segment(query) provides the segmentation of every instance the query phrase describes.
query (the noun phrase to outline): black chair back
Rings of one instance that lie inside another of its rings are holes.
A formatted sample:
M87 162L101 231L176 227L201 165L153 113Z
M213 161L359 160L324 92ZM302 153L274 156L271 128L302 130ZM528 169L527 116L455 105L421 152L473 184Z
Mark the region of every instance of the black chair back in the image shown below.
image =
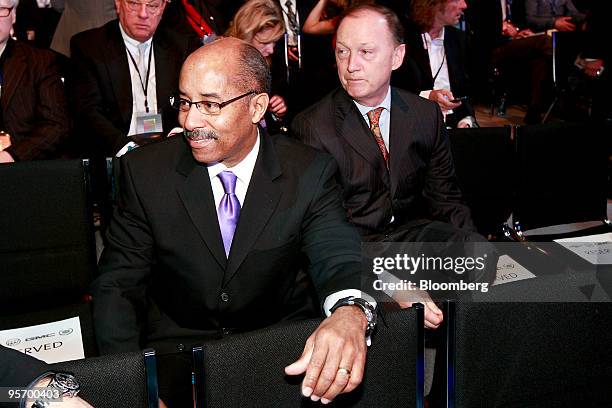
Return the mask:
M542 125L518 127L517 138L519 168L516 203L513 213L514 223L519 225L522 231L547 226L597 220L602 221L607 218L607 201L606 196L608 184L606 142L606 136L602 127L593 123L552 123Z
M321 322L318 318L234 336L204 344L201 348L194 349L197 407L261 407L266 406L289 407L312 406L319 405L301 396L300 389L302 378L284 376L284 367L294 361L300 356L307 338ZM336 407L423 407L424 364L423 359L424 342L423 337L423 310L421 304L417 307L400 311L388 312L380 322L372 344L368 351L365 377L361 386L352 393L340 396L333 401Z
M452 153L459 185L466 201L471 210L474 222L479 232L485 236L498 234L511 213L514 187L515 158L514 145L512 139L512 128L508 127L464 129L453 129L449 131Z
M81 385L80 396L96 408L158 408L157 377L154 351L149 349L141 352L124 353L64 362L51 365L51 370L73 372Z

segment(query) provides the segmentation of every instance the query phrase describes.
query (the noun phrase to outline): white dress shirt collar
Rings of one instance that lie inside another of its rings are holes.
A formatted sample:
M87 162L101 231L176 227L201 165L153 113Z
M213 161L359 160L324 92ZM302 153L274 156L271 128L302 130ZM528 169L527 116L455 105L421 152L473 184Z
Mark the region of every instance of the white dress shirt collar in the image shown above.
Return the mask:
M213 193L215 200L215 207L217 208L224 192L222 185L217 175L225 170L230 171L236 175L237 179L235 193L241 205L244 205L244 202L250 181L258 156L261 136L258 129L257 139L253 147L243 160L229 169L223 162L207 164L207 168L213 189Z

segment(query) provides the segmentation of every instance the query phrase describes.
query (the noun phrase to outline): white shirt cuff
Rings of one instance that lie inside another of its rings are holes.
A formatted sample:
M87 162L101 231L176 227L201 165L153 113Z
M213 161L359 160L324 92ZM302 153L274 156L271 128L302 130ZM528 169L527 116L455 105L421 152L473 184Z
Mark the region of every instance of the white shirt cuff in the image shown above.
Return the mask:
M429 99L429 96L432 90L424 90L419 93L419 96L426 99Z
M134 149L138 147L138 146L135 142L131 141L128 143L119 150L116 155L117 158L120 157L129 151Z
M323 307L324 309L325 315L329 317L331 314L331 308L341 299L352 296L363 299L369 303L374 307L377 308L377 303L374 298L366 293L356 289L346 289L331 294L325 299Z

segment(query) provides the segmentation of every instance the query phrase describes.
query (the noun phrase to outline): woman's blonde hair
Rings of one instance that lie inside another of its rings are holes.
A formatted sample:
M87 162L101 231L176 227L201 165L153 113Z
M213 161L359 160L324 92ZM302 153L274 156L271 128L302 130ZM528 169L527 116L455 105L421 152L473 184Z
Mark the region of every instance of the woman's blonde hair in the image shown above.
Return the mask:
M258 41L265 43L275 42L284 34L285 30L284 22L281 10L273 0L249 0L239 9L225 34L227 36L239 38L248 42L252 42L253 38L259 33L264 30L270 28L272 29L268 35L264 38L258 38Z

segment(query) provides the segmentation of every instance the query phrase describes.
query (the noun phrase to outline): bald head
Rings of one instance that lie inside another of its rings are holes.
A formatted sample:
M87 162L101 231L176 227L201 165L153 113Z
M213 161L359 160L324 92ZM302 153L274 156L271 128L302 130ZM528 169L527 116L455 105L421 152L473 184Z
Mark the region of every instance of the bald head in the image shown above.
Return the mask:
M215 41L199 48L184 61L182 72L187 69L200 68L205 65L207 69L214 69L227 74L228 84L239 91L253 91L257 93L269 93L270 89L271 77L268 65L258 50L248 43L239 39L230 37L223 37Z

